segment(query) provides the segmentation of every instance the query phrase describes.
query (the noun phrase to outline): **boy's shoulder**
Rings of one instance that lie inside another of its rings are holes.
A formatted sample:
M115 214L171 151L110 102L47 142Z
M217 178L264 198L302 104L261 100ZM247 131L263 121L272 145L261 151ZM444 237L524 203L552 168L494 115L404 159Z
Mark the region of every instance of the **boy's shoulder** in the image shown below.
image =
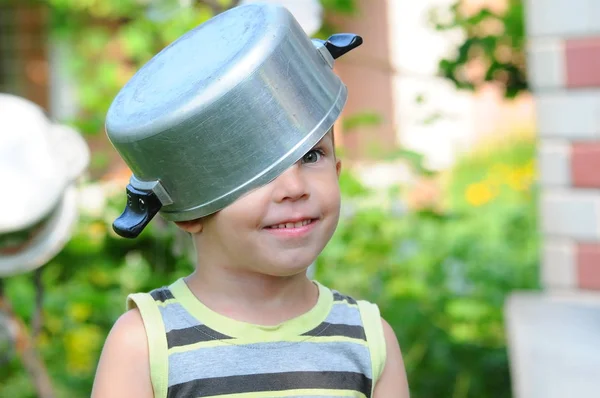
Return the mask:
M122 314L113 325L105 342L98 365L92 395L94 397L109 397L125 396L148 397L153 396L150 382L149 365L149 351L145 327L141 314L137 308L133 308Z
M126 345L139 348L144 348L145 342L144 342L146 334L142 316L138 308L134 307L134 308L129 309L119 317L113 326L111 333L115 335L115 339ZM139 344L141 340L143 344Z

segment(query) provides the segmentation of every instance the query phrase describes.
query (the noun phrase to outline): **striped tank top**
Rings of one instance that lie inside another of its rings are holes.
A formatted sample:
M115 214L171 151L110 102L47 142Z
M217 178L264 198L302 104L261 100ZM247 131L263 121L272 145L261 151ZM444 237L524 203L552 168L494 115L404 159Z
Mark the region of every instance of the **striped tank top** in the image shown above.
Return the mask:
M128 296L127 309L137 307L141 313L149 343L150 374L155 398L206 397L236 398L313 397L371 397L375 384L382 372L385 361L385 342L378 307L365 301L357 301L315 282L319 289L318 303L307 313L275 326L260 326L234 320L214 312L200 302L189 289L182 278L169 286L156 289L149 293L138 293Z

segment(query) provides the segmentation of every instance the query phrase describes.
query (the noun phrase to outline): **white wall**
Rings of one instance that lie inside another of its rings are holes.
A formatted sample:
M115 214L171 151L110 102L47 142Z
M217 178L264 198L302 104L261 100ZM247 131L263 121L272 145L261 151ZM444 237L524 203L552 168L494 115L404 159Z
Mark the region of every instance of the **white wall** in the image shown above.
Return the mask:
M452 164L457 154L468 148L475 138L475 130L472 115L474 98L467 92L458 92L448 80L435 77L438 61L453 48L452 43L461 40L461 33L453 34L436 32L428 23L428 12L432 7L452 4L453 0L389 0L389 21L391 40L392 65L396 72L394 79L394 101L396 105L396 112L398 143L406 148L413 149L425 154L429 166L437 169L444 168ZM422 123L436 113L443 116L432 123L426 125ZM416 98L422 94L425 99L425 104L416 104Z

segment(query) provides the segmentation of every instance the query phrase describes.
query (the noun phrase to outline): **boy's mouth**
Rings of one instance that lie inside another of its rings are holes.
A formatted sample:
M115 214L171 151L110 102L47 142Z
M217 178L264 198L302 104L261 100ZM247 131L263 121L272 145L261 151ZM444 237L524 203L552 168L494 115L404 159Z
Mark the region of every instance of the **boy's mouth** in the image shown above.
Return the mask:
M265 227L267 228L265 229L291 229L300 228L308 225L313 223L317 220L315 219L305 218L307 219L285 221L280 223Z

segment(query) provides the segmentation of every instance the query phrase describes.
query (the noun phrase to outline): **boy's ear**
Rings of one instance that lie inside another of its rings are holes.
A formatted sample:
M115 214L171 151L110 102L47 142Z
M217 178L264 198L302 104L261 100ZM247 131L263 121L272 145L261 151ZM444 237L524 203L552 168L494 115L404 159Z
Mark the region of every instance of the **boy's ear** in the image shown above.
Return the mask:
M339 179L341 173L342 167L342 163L340 159L336 159L336 172Z
M197 234L201 232L203 228L203 224L201 219L194 219L196 220L182 221L175 222L176 225L183 230L191 234Z

